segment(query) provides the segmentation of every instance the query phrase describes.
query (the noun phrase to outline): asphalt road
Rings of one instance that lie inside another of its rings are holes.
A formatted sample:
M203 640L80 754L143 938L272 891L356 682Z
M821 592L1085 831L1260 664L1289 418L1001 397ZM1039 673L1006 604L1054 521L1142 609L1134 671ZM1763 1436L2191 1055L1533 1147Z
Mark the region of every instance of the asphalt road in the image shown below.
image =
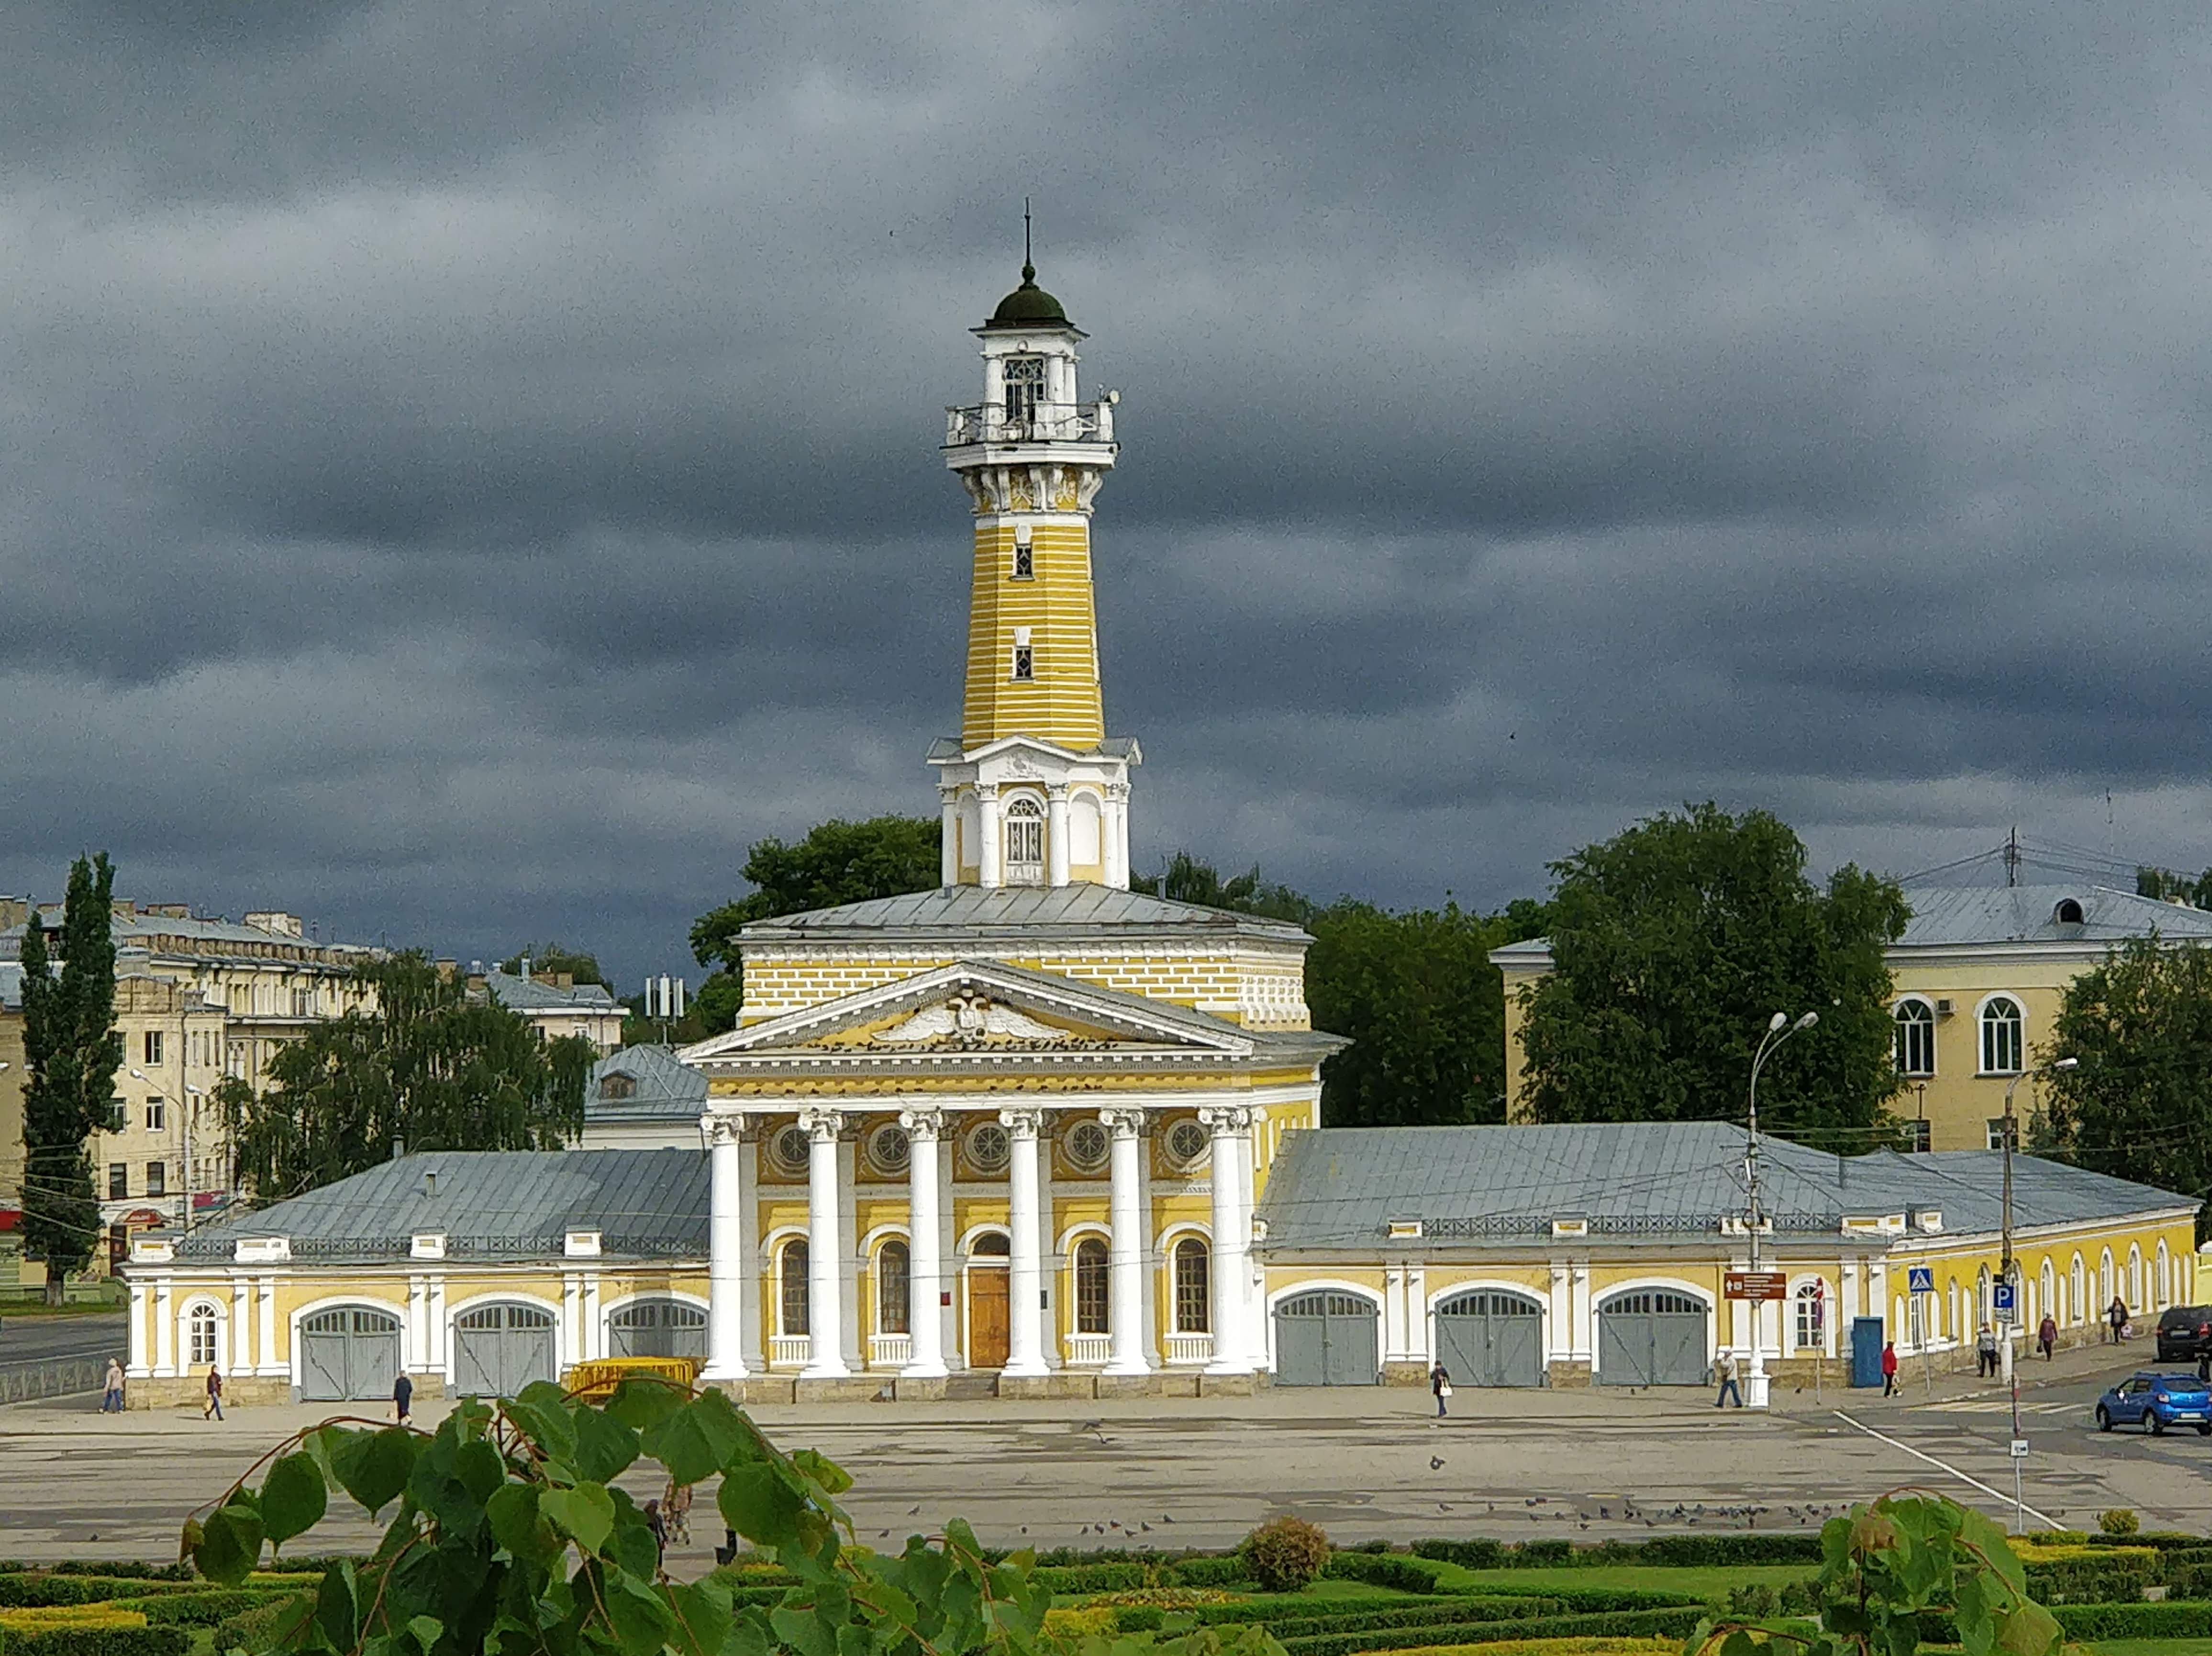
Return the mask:
M2011 1516L2010 1406L1996 1391L1954 1378L1887 1402L1866 1392L1778 1395L1770 1414L1714 1410L1700 1392L1460 1392L1452 1419L1437 1423L1425 1393L1389 1390L1280 1391L1261 1397L1099 1404L994 1403L761 1408L758 1417L782 1442L820 1447L856 1475L848 1503L864 1541L890 1543L959 1514L1000 1544L1226 1545L1272 1513L1296 1511L1343 1541L1461 1534L1578 1538L1816 1525L1823 1513L1902 1485L1923 1486ZM282 1436L323 1416L320 1409L240 1409L225 1423L202 1422L197 1409L103 1418L77 1398L0 1409L0 1556L173 1556L178 1527L191 1507L214 1498ZM2023 1370L2027 1525L2091 1524L2103 1507L2133 1507L2148 1526L2212 1531L2212 1438L2096 1432L2089 1414L2112 1368L2133 1369L2148 1352L2070 1354L2053 1367ZM315 1550L370 1544L374 1526L349 1519L304 1543ZM719 1528L702 1500L694 1545L673 1552L676 1565L703 1564Z
M127 1345L125 1315L121 1312L55 1316L15 1315L0 1318L0 1368L33 1367L75 1359L126 1355Z

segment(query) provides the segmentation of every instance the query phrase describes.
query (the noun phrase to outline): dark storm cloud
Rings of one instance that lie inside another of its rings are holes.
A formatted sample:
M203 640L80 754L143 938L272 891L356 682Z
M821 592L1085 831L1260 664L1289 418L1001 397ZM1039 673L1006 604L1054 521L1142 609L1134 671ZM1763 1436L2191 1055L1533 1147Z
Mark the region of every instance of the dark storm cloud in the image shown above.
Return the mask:
M1804 828L1817 855L1910 869L1990 843L2007 828L2196 867L2208 861L2208 297L2210 26L2191 8L1497 5L836 4L753 12L703 3L29 4L0 10L0 672L9 834L0 885L53 890L70 850L111 843L140 895L307 910L337 930L482 953L550 933L602 944L625 973L676 965L688 916L731 891L747 843L833 813L932 807L920 749L953 721L964 607L965 510L935 451L939 406L976 394L971 327L1013 279L1018 198L1037 198L1042 277L1087 329L1085 383L1121 387L1125 453L1096 526L1110 721L1141 737L1140 857L1186 843L1328 892L1491 902L1540 886L1546 860L1684 798L1772 806Z

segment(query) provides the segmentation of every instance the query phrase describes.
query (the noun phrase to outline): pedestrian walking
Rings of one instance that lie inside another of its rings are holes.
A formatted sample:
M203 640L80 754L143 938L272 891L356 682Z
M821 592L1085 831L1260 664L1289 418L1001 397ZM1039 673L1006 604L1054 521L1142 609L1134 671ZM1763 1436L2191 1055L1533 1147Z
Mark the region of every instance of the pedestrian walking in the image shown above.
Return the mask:
M1881 1359L1881 1367L1883 1377L1883 1397L1887 1397L1897 1394L1899 1390L1896 1381L1899 1363L1893 1341L1885 1342Z
M125 1407L124 1399L125 1376L119 1361L111 1356L106 1366L101 1412L122 1412Z
M688 1484L678 1484L672 1479L662 1498L661 1509L670 1538L680 1544L689 1544L690 1541L688 1519L694 1500L694 1487Z
M667 1531L659 1501L656 1499L649 1499L644 1503L643 1514L655 1540L657 1551L656 1561L657 1567L665 1561L665 1555L667 1540Z
M1978 1377L1992 1378L1998 1374L2000 1367L1997 1341L1994 1330L1990 1324L1984 1324L1977 1337Z
M224 1418L222 1404L222 1379L216 1366L210 1364L205 1385L206 1401L204 1409L204 1420L210 1418L220 1421Z
M2112 1342L2117 1345L2122 1342L2128 1321L2128 1309L2123 1299L2117 1294L2107 1311L2107 1321L2110 1326Z
M392 1394L397 1423L404 1425L410 1423L412 1385L410 1378L403 1371L398 1374L395 1379Z
M2038 1343L2045 1361L2052 1360L2058 1328L2054 1318L2047 1312L2041 1318L2038 1331Z
M1446 1401L1452 1394L1450 1378L1445 1367L1439 1361L1432 1368L1430 1377L1432 1392L1436 1400L1437 1418L1443 1418L1447 1414Z
M1715 1408L1722 1408L1733 1397L1736 1408L1743 1408L1743 1401L1736 1376L1736 1365L1734 1355L1723 1350L1719 1355L1715 1365L1719 1384Z

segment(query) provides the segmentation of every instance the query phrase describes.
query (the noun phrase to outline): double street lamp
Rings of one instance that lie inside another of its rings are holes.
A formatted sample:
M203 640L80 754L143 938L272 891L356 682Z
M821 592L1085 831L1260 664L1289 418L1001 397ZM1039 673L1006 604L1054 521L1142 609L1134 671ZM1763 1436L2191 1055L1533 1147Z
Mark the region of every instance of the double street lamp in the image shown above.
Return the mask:
M1762 1217L1759 1190L1759 1133L1757 1107L1757 1084L1760 1070L1769 1056L1789 1038L1818 1024L1818 1013L1808 1010L1793 1022L1785 1012L1774 1013L1753 1056L1749 1081L1746 1162L1748 1213L1750 1269L1755 1274L1760 1269ZM1756 1409L1769 1406L1770 1381L1765 1366L1762 1331L1765 1300L1754 1298L1749 1301L1751 1314L1751 1354L1744 1399L1746 1406Z
M2001 1264L2000 1279L2011 1288L2014 1321L2009 1328L2016 1330L2021 1304L2012 1247L2013 1216L2013 1156L2019 1135L2014 1102L2015 1090L2023 1080L2078 1068L2080 1059L2068 1056L2015 1075L2005 1088L2002 1134L2002 1175ZM2002 1377L2009 1387L2013 1384L2015 1343L2008 1332L1998 1341ZM2014 1437L2018 1438L2017 1392L2014 1387Z
M179 1183L181 1187L179 1230L190 1230L193 1216L194 1183L189 1106L169 1095L165 1088L140 1068L134 1067L126 1071L131 1077L153 1087L178 1114L180 1149ZM202 1089L187 1082L183 1083L184 1092L193 1099L204 1096Z

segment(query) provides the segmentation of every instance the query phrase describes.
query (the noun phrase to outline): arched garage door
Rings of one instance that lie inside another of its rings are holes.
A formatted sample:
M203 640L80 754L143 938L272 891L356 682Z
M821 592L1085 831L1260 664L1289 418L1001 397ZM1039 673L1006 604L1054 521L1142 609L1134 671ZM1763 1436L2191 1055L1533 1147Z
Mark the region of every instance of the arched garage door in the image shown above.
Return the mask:
M370 1309L341 1308L319 1312L301 1323L301 1397L307 1401L343 1401L390 1397L401 1367L401 1323L396 1315Z
M613 1312L609 1318L610 1350L615 1357L705 1358L708 1314L696 1307L672 1300L635 1300Z
M1704 1385L1708 1373L1707 1309L1701 1300L1683 1294L1647 1288L1618 1294L1599 1306L1598 1379L1601 1384L1638 1385Z
M555 1318L550 1312L534 1306L509 1303L480 1306L463 1314L455 1323L454 1361L456 1388L461 1394L482 1397L513 1397L534 1380L554 1381L557 1377Z
M1379 1383L1378 1308L1373 1300L1340 1291L1315 1291L1282 1301L1275 1312L1276 1384L1289 1385L1371 1385Z
M1540 1385L1544 1378L1540 1306L1532 1297L1492 1290L1462 1294L1439 1306L1436 1314L1437 1355L1456 1385L1493 1387Z

